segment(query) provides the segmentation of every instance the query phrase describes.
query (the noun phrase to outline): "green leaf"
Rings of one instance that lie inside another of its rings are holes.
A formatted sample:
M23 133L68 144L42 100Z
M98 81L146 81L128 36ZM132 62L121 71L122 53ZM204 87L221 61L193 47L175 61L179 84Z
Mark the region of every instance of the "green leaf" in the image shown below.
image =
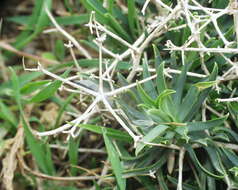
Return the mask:
M56 58L55 55L51 52L44 52L41 54L42 58L44 58L49 60L53 60L54 61L55 60L56 62Z
M222 150L225 154L226 156L230 161L233 165L238 166L238 158L236 154L232 151L225 148L222 148Z
M101 126L86 124L81 124L77 126L80 127L81 127L86 129L92 132L94 132L98 134L103 134L103 131L101 130L105 129L107 133L107 135L114 139L126 142L131 142L129 143L133 142L133 140L129 135L128 133L122 132L122 131L110 128L103 127Z
M184 139L186 142L187 144L189 140L190 139L188 135L186 134L188 134L188 130L187 126L178 126L175 128L175 132L181 136L181 139Z
M51 3L52 4L51 0L44 0L42 4L41 10L37 18L37 21L35 22L36 24L35 23L34 33L38 33L37 34L41 32L44 28L44 27L48 25L49 21L49 20L48 16L45 11L45 7L47 7L50 11L51 7Z
M124 29L120 23L109 13L106 13L105 16L106 17L108 22L108 26L109 26L122 38L128 42L132 42L132 40L130 36L128 34Z
M159 50L155 44L152 44L154 56L155 66L156 70L158 71L159 66L164 63L163 62L163 61L160 54Z
M197 88L193 86L191 86L191 87L184 98L182 103L181 104L179 108L178 117L180 120L181 121L183 122L188 115L190 114L193 107L197 101L199 92Z
M156 105L154 100L147 94L139 83L137 85L137 89L139 93L140 97L144 103L148 105L148 106L152 106L152 107Z
M136 148L135 154L138 155L139 153L140 152L141 152L146 145L143 141L146 142L150 143L151 142L154 140L160 135L164 132L165 132L168 127L169 126L163 125L159 125L155 127L146 134L141 140L142 142L139 142Z
M107 137L107 132L104 127L104 129L102 129L103 135L104 140L108 154L111 165L116 178L117 182L118 185L120 190L125 190L126 188L126 182L125 177L124 179L122 175L123 171L123 166L121 162L120 163L119 155L114 146L112 142L108 136Z
M10 67L11 75L12 75L11 80L12 84L12 88L14 92L14 97L17 103L19 109L21 113L23 113L23 109L21 101L20 86L20 84L18 76L17 76L15 71Z
M234 167L228 170L231 172L233 172L236 177L238 177L238 167Z
M163 153L158 159L159 160L155 163L146 167L138 168L133 169L125 170L123 174L124 177L132 177L142 175L149 175L147 174L151 171L156 171L160 168L166 163L167 159L166 154Z
M19 87L21 88L26 84L30 82L38 77L42 76L45 73L37 71L35 72L31 72L26 74L22 74L19 76L18 77L19 83ZM51 65L53 66L49 68L50 73L51 72L56 72L60 70L64 70L73 65L75 64L73 63L63 63L61 64ZM7 92L12 90L11 81L7 81L7 82L2 83L2 85L0 85L0 95L6 95Z
M22 87L20 91L22 95L23 94L29 94L41 88L50 82L52 81L50 80L44 80L40 81L35 81L27 83Z
M221 165L221 159L218 153L214 147L208 147L210 146L206 147L205 148L205 149L207 152L210 158L212 164L217 171L223 175L225 175L225 173L223 167Z
M43 89L30 99L30 102L34 102L34 103L43 101L49 98L55 94L55 93L60 87L62 83L62 81L56 80L47 86L43 88ZM61 77L65 77L69 74L70 70L69 68L68 70L67 70L63 73Z
M138 175L138 178L142 186L146 188L144 189L151 190L157 190L157 186L153 179L149 178L151 177L145 176L143 176L139 177Z
M2 100L0 98L0 111L1 109L0 118L7 121L9 121L16 129L17 127L18 124L16 119L14 115L10 109L9 109L10 107L4 104Z
M95 11L96 15L95 15L98 21L103 24L107 24L107 19L104 14L107 13L107 10L103 7L101 2L97 0L81 0L81 2L85 8L89 10L91 13L91 11Z
M78 168L74 167L75 166L78 164L78 157L79 157L78 153L78 149L81 137L80 139L80 137L74 138L70 137L69 144L69 148L68 152L70 165L71 165L70 172L72 176L76 176L77 174Z
M195 104L194 103L190 111L190 115L189 113L184 120L185 121L190 121L198 111L201 106L209 94L210 90L211 92L211 88L212 87L208 88L202 91L198 97L198 98ZM216 79L218 72L218 68L216 63L215 62L213 70L209 77L208 76L208 81L214 81Z
M165 89L164 91L160 93L160 94L156 99L156 107L162 109L164 109L162 108L169 105L167 105L168 103L168 99L166 99L170 97L168 96L177 92L176 91L169 89Z
M55 44L55 48L54 50L55 56L59 59L57 60L63 61L65 57L65 48L64 44L62 40L57 40Z
M178 78L176 77L175 89L174 89L176 92L173 97L173 98L175 105L178 105L176 106L180 105L181 101L184 88L185 83L187 76L187 72L189 68L189 64L185 64L182 68L182 71Z
M231 129L223 127L218 127L213 130L215 133L220 133L224 132L229 135L229 139L230 139L230 135L233 139L232 140L234 139L238 144L238 134Z
M90 14L79 14L81 15L76 15L55 17L56 22L60 25L75 25L84 24L88 23ZM18 16L20 15L6 18L7 21L11 21L12 22L23 25L28 25L29 22L31 18L31 16ZM48 23L48 25L52 25L54 24Z
M27 124L23 118L24 133L25 132L27 143L29 147L31 152L35 159L37 164L41 171L42 171L47 174L52 175L54 175L54 168L53 163L51 159L49 159L50 153L49 155L49 150L47 150L47 145L42 142L36 139L31 132Z
M217 119L211 120L204 122L191 122L187 123L187 125L189 132L191 132L209 130L215 127L217 127L222 124L226 120L228 116L224 116L226 117L222 117Z
M158 181L160 185L161 189L162 190L169 190L169 189L164 179L164 177L163 173L161 169L159 169L158 172Z
M135 37L136 24L136 20L137 18L136 13L135 0L127 0L128 12L128 20L129 28L131 32L131 34Z
M110 14L113 14L114 3L116 3L114 1L116 0L107 0L108 10Z
M43 149L45 152L45 164L47 168L49 174L51 175L55 175L56 171L55 173L55 168L53 163L51 150L50 149L49 144L44 143L44 145L42 145Z
M225 176L217 175L212 173L202 166L202 165L199 161L194 151L191 147L190 145L186 145L185 147L187 151L188 151L191 158L194 164L199 168L206 174L212 177L219 179L223 179L224 177Z
M51 83L51 84L44 88L34 96L31 98L30 102L35 102L33 103L40 102L41 102L47 99L55 94L55 93L61 85L62 83L63 82L57 80Z
M237 128L238 126L238 103L236 102L229 102L231 103L227 103L229 111L236 126Z
M67 99L63 101L62 105L61 106L59 112L58 110L58 115L55 122L54 127L55 128L59 127L61 119L62 116L64 111L67 111L67 107L76 94L74 93L73 93L68 97L67 98Z
M144 88L147 93L152 99L156 99L156 98L158 95L155 89L154 84L152 80L150 80L148 81L143 84ZM149 71L148 69L148 65L146 61L144 61L143 66L143 79L145 79L151 76Z
M59 17L55 17L56 22L60 25L79 25L88 23L90 15L88 14L82 14L78 15L74 15Z
M157 89L159 94L163 92L163 91L167 89L167 88L164 76L164 63L161 63L157 69L157 80L156 78L157 85Z
M204 82L199 82L193 85L198 88L199 91L201 91L208 88L212 87L218 82L216 81L208 81Z
M216 183L215 179L209 176L207 176L207 186L209 190L216 190Z
M183 190L201 190L193 185L188 184L186 183L181 184L183 185ZM178 182L178 180L177 179L170 176L167 176L168 180L172 182L173 184L177 186ZM205 190L204 188L203 190Z
M163 110L157 109L149 109L147 112L147 113L152 119L153 120L156 122L171 122L171 120L168 114L167 113L162 111Z

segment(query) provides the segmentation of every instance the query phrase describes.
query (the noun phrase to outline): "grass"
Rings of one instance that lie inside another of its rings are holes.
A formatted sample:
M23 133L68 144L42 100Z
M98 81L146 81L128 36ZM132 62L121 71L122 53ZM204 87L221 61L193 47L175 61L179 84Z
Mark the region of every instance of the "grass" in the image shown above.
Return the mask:
M84 0L72 1L66 0L56 3L51 0L41 0L20 5L13 16L4 17L1 26L4 35L0 43L0 82L0 126L1 187L9 190L17 188L24 189L121 189L162 189L193 190L238 189L238 145L237 58L237 15L235 7L236 2L217 0L211 2L205 1L185 1L162 0L155 1L133 0L124 1L104 0ZM14 36L10 41L8 36Z

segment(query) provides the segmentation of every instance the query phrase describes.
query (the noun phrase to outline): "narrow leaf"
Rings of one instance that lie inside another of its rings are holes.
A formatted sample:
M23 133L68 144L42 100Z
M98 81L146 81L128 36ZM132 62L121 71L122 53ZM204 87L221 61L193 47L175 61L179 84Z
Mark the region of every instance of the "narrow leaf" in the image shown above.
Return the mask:
M225 177L223 176L217 175L212 173L202 166L202 165L199 161L194 151L191 147L192 146L188 146L188 145L184 148L186 148L189 153L189 154L195 165L199 168L205 173L210 176L215 178L222 179Z
M162 92L160 94L156 99L156 107L161 109L161 108L167 104L168 102L167 97L168 99L169 95L176 93L176 91L169 89L167 89Z
M52 81L48 80L43 80L41 81L35 81L27 83L22 87L20 91L21 91L22 94L29 94L35 91L36 90L37 90L43 87L50 82Z
M125 178L122 177L123 169L122 163L120 162L119 155L116 150L112 142L108 136L107 137L107 132L104 128L102 131L103 132L103 136L106 147L108 154L111 165L117 181L118 185L120 189L121 190L125 190L126 188L126 182Z
M208 81L204 82L199 82L193 85L198 88L199 91L201 91L205 89L209 88L213 86L218 82L215 81Z
M175 105L178 105L176 106L180 105L182 97L182 95L184 88L185 83L187 76L187 72L189 68L189 64L185 64L182 69L182 71L178 78L176 78L175 89L176 92L173 97Z
M141 98L143 102L149 106L155 106L155 101L147 94L139 83L138 82L137 89Z
M157 80L156 78L157 85L157 89L159 94L162 93L166 88L167 90L167 88L164 76L164 63L161 63L157 69Z
M192 109L195 104L196 104L199 92L197 88L193 86L189 89L189 90L184 98L183 102L182 103L179 108L178 117L181 120L179 121L184 121L186 117L190 114Z
M156 98L158 95L155 89L154 84L152 80L148 80L150 81L145 82L143 86L144 86L144 88L147 93L151 98L156 99ZM143 69L143 79L147 78L151 76L149 71L147 62L145 61L144 60Z
M92 132L94 132L98 134L103 134L103 130L106 130L108 136L117 140L119 140L127 142L131 142L133 141L131 137L128 135L129 134L115 129L109 128L104 127L95 125L85 124L81 124L77 126L80 127L81 127L86 129Z
M58 89L61 86L62 82L57 80L51 83L51 84L44 88L34 96L31 98L30 102L34 102L34 103L43 101L54 95L54 94Z
M51 164L53 163L51 159L50 163L48 160L47 162L47 155L44 146L45 146L41 141L37 140L36 139L31 132L27 124L23 119L24 132L25 132L27 143L29 147L31 152L35 159L37 164L41 171L42 171L47 174L52 175L55 173L49 168L54 168Z
M187 123L187 125L189 132L200 131L208 130L218 126L222 124L227 118L229 116L224 116L226 117L222 117L217 119L211 120L204 122L193 122Z
M34 96L31 98L30 102L34 102L34 103L43 101L49 98L54 95L54 94L60 87L62 83L62 81L56 80L44 88ZM65 77L69 74L70 70L70 68L64 72L61 76L61 77Z
M9 106L5 105L0 98L0 111L1 109L0 113L1 111L0 118L1 118L5 120L10 122L16 129L18 124L16 119L12 112L9 108Z
M138 155L140 151L144 150L142 149L147 145L144 143L143 142L147 142L149 143L151 142L165 131L168 127L169 126L163 125L159 125L155 127L146 134L141 140L142 142L140 142L138 144L136 148L136 152L135 150L136 155Z

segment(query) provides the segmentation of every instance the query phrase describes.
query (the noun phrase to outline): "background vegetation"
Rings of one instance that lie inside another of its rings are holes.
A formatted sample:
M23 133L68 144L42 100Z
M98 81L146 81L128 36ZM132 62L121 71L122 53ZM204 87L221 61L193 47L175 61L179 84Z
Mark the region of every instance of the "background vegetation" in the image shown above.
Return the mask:
M59 190L90 189L162 189L193 190L238 189L238 88L237 41L238 37L238 5L236 1L215 0L211 1L179 0L44 0L6 1L1 1L0 78L0 140L1 176L0 185L2 189L10 190L15 189L55 189Z

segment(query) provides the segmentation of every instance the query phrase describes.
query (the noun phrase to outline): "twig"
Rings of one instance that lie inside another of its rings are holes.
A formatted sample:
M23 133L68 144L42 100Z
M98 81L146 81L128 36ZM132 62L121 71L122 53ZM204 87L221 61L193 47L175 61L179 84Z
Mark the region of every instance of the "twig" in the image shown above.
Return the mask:
M142 8L141 12L144 16L145 15L145 11L150 1L151 0L146 0Z
M45 136L54 135L65 131L72 127L74 124L78 124L85 119L89 117L93 114L94 114L94 110L93 110L96 105L100 99L98 98L96 98L93 102L87 109L83 114L74 120L56 129L44 132L37 132L36 134L39 136ZM71 132L72 134L72 131Z
M183 162L184 159L185 149L183 148L180 149L179 158L179 172L178 181L177 190L181 190L183 189L182 185L183 179L182 171L183 173L183 164L184 160Z
M78 152L85 153L101 154L106 154L106 151L101 149L91 148L78 148ZM68 150L68 147L67 146L63 146L55 144L51 144L49 145L50 147L51 148L63 150Z
M32 59L38 61L49 64L50 65L55 64L59 64L59 62L58 61L46 59L38 56L34 55L24 52L18 50L9 44L6 43L2 41L0 41L0 48L2 48L6 50L10 51L20 56Z
M88 51L80 45L78 41L72 36L63 29L56 21L53 16L50 12L46 6L45 9L45 10L47 14L51 21L57 29L60 32L70 41L74 44L75 47L78 48L78 49L86 58L91 59L92 59L92 58Z
M203 78L207 77L207 75L190 72L187 72L187 76L195 77L199 78ZM164 72L175 74L181 74L181 71L180 70L172 69L168 67L163 69L166 71ZM150 71L148 72L156 72L156 69L152 68L147 69ZM143 71L143 68L139 67L141 68L137 68L137 72L139 72Z
M178 47L168 47L170 48L166 48L163 50L176 51L189 51L198 52L213 53L227 53L229 54L238 53L238 49L234 48L196 48L188 47L190 48Z
M20 163L24 169L25 170L37 177L44 179L58 181L90 181L102 178L102 176L84 176L70 177L66 177L52 176L48 175L35 171L31 170L25 163L22 157L18 154L18 159L20 162Z
M218 98L217 101L220 102L238 102L238 97L234 98L232 98L222 99Z

